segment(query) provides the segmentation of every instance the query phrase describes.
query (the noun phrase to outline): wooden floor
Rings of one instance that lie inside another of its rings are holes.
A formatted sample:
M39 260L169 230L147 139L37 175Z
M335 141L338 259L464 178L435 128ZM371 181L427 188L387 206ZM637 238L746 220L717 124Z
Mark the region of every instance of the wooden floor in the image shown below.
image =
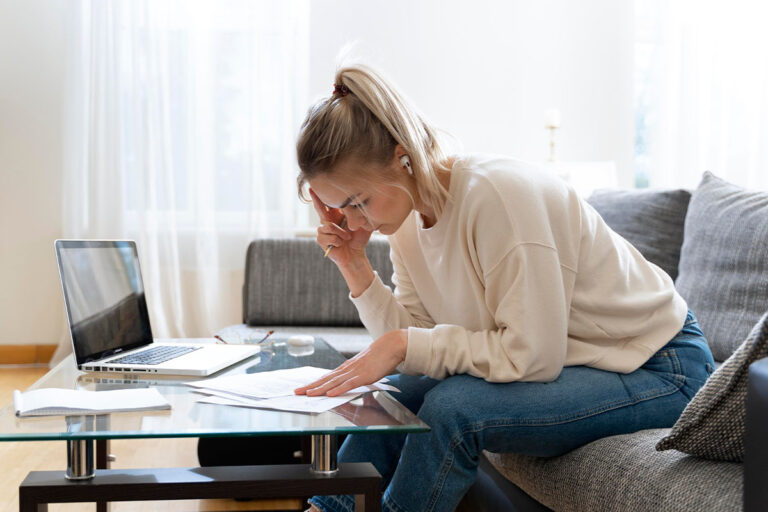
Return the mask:
M0 512L18 512L18 486L30 470L63 470L67 462L64 442L50 441L46 442L0 442L0 462L2 466L0 484ZM135 440L111 440L110 452L118 458L110 467L114 468L187 467L199 466L196 453L197 438L186 439ZM229 500L193 500L158 502L123 502L110 505L110 512L125 512L157 510L169 511L286 510L303 510L302 503L294 499L279 500L259 500L244 502ZM13 389L24 390L47 372L48 368L0 368L0 407L11 402ZM49 504L50 512L95 511L95 506L90 504ZM162 460L152 456L158 453L163 453Z

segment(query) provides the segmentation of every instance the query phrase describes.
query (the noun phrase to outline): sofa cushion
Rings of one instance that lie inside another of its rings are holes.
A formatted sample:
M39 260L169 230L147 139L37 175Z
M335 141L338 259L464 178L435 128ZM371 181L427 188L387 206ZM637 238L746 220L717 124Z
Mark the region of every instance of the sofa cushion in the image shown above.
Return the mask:
M685 232L676 287L697 317L717 362L728 358L748 334L751 326L755 324L768 307L768 192L749 191L718 178L706 171L698 188L693 192L685 223Z
M686 407L669 434L656 445L658 450L674 449L690 454L713 460L741 462L744 457L744 440L749 364L768 355L768 313L754 326L748 337L726 362L714 372Z
M544 458L513 454L496 454L485 452L486 457L497 470L535 499L553 510L581 512L586 510L627 512L636 511L686 511L697 510L740 511L742 507L743 477L743 465L737 463L710 461L673 451L660 452L654 451L654 446L669 429L651 429L629 434L603 438L558 457Z
M323 256L323 252L314 239L294 239L262 239L251 242L246 255L246 272L243 293L243 310L244 322L250 325L337 326L362 326L357 311L349 299L349 289L335 264ZM385 240L372 239L368 244L367 253L374 270L378 272L384 283L391 286L392 265L389 256L389 243Z
M657 265L670 275L673 280L677 277L685 218L691 194L685 190L626 190L603 189L595 191L587 200L611 228L638 249L646 259Z

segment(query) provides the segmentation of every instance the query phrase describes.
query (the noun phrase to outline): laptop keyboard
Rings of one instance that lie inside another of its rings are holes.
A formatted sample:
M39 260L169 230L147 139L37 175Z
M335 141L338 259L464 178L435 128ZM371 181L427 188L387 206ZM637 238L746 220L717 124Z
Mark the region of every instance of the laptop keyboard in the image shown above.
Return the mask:
M135 354L131 354L120 358L109 361L108 364L118 363L129 364L137 364L156 365L201 348L197 347L181 346L177 347L171 346L158 346Z

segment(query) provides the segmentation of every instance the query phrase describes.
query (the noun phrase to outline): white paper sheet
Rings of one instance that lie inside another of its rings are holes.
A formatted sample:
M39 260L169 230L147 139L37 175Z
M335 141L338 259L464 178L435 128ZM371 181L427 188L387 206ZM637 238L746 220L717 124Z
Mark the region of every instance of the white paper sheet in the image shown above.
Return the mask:
M395 387L384 383L388 380L382 378L379 382L366 386L361 386L338 397L294 395L294 390L319 379L332 370L306 366L305 367L208 379L187 383L199 392L210 395L199 402L314 413L326 411L349 401L366 392L375 390L398 391Z
M130 411L141 411L159 409L170 409L170 405L160 393L154 388L129 389L121 390L95 391L49 388L43 388L22 393L14 390L14 403L16 416L28 416L64 415L79 414L95 414Z
M191 382L186 384L195 388L221 391L249 398L269 398L293 395L295 389L319 379L332 370L306 366L304 367L241 375L220 377ZM389 381L385 378L368 386L362 386L349 392L362 392L376 390L399 391L392 386L384 384Z
M245 407L267 409L271 409L296 412L317 413L325 412L354 399L360 395L358 392L354 394L347 394L336 397L308 397L304 395L297 395L277 397L268 399L253 400L243 398L235 399L222 396L211 395L200 399L198 402Z

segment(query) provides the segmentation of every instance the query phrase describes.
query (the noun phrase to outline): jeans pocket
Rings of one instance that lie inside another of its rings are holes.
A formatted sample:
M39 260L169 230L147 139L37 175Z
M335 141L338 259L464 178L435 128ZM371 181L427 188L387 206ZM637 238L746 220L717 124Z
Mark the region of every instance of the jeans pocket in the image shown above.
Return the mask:
M686 381L677 352L672 348L662 348L651 357L638 371L646 377L635 382L641 389L634 389L633 391L647 397L666 395L678 390L684 385Z
M647 371L651 371L656 373L682 375L682 368L677 354L674 348L662 348L653 355L641 368Z

